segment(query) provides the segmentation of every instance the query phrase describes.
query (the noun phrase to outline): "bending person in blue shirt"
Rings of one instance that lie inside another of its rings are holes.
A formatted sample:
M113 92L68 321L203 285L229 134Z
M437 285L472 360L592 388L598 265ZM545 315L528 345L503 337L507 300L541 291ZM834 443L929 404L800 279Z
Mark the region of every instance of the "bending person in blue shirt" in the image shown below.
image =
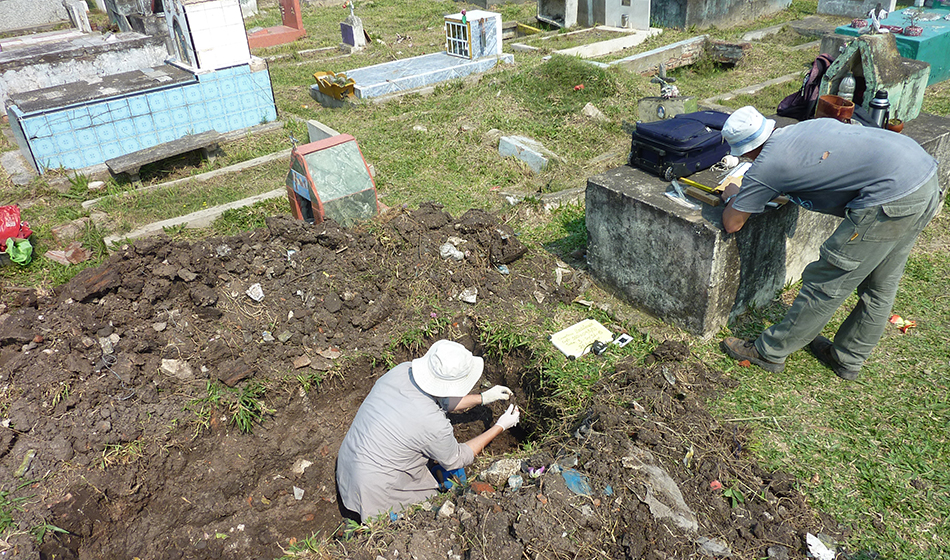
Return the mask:
M803 269L801 290L783 320L766 329L755 341L727 338L720 343L723 351L736 360L747 360L771 372L782 372L787 355L807 345L815 356L843 379L854 381L884 332L908 256L920 232L936 214L940 203L936 160L911 138L883 129L845 124L829 118L812 119L775 130L775 122L748 106L737 110L726 121L722 132L734 156L746 156L754 161L739 186L729 185L721 195L726 204L722 218L725 230L730 233L740 230L752 214L762 212L769 201L782 194L803 208L845 218L831 236L821 246L819 259ZM860 299L831 340L819 335L836 311L855 290Z

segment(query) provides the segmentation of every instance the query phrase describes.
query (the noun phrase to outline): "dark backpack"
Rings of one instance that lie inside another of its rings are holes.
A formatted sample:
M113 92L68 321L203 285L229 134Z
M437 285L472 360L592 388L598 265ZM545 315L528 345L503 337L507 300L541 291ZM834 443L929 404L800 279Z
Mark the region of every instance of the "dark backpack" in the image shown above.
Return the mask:
M778 105L776 113L780 116L793 118L799 121L814 118L815 111L819 96L819 88L823 77L833 60L829 54L821 54L814 61L811 68L804 78L800 90L784 98Z

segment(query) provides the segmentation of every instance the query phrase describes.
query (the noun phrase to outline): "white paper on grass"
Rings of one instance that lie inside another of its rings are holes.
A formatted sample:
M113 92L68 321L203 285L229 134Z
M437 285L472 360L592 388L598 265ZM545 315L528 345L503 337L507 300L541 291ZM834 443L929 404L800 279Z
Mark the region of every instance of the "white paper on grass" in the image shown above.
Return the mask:
M595 320L587 319L554 334L550 338L553 345L568 357L577 358L589 352L593 343L599 341L605 344L610 343L613 339L612 332Z

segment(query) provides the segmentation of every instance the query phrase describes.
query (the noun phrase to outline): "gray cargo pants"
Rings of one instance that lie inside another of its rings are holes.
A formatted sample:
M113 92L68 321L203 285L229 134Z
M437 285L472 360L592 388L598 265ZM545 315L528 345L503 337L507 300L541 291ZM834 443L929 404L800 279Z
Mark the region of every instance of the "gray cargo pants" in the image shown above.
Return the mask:
M802 288L783 320L765 330L755 342L756 349L765 360L783 363L789 354L809 344L822 330L836 311L851 293L857 291L860 300L839 328L834 338L834 354L840 364L848 369L858 370L869 356L884 332L906 262L918 235L935 215L939 206L939 186L936 174L916 191L896 201L866 209L847 210L846 217L835 231L821 246L819 259L809 264L802 273Z

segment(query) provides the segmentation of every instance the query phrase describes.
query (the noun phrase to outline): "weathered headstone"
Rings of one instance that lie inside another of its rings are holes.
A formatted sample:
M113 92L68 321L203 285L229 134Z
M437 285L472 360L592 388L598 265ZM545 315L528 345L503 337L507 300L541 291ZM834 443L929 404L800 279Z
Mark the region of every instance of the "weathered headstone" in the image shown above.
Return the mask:
M352 1L349 3L350 11L350 15L340 24L342 39L341 49L350 52L361 50L366 44L366 40L364 31L362 21L354 12L354 7Z

